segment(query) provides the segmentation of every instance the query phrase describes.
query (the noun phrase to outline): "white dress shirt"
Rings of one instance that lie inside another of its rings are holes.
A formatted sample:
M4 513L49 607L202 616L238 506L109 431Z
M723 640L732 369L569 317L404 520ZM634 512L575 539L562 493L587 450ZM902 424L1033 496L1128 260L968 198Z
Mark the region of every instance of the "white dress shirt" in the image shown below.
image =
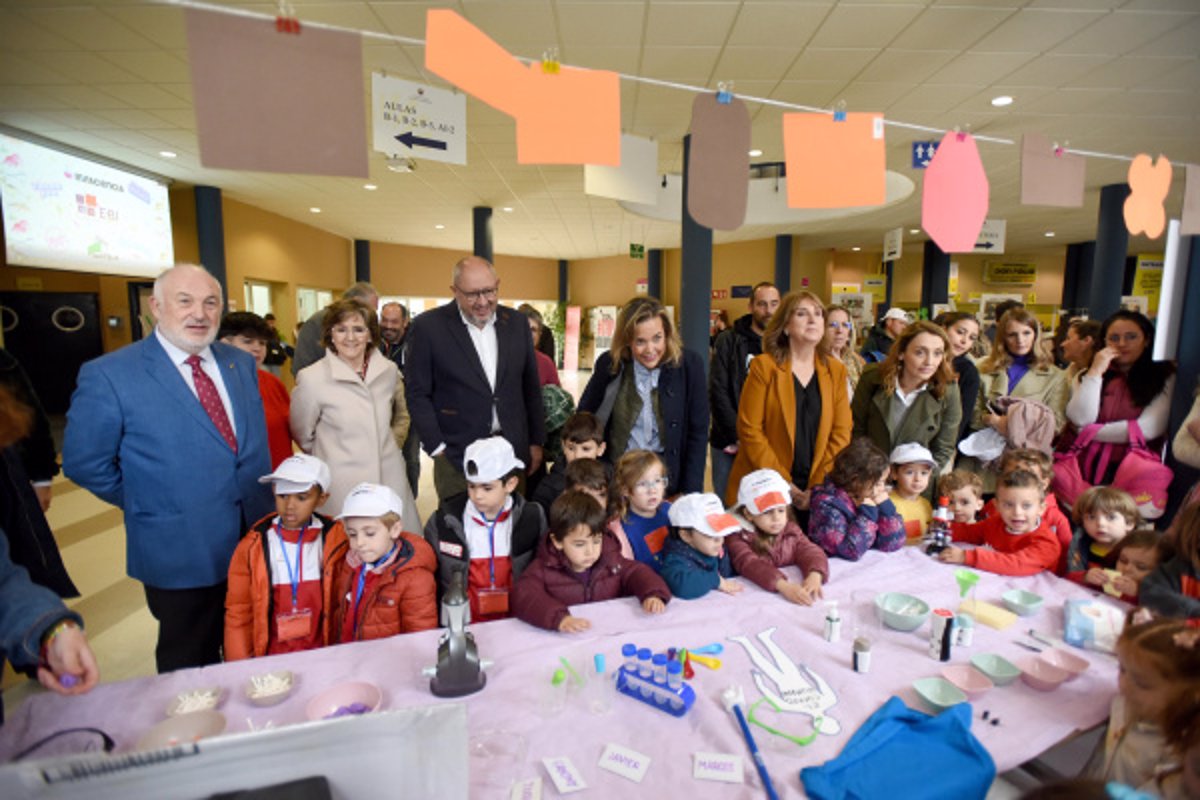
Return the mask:
M497 316L494 312L484 325L480 327L467 317L460 308L460 315L481 362L490 387L495 392L497 376L498 350L498 343L495 325ZM493 401L492 432L500 430L497 410Z
M219 368L210 347L206 347L199 354L202 369L213 381L236 438L237 434L236 424L231 402ZM199 400L194 381L192 367L185 361L192 355L177 347L166 339L156 327L155 332L156 337L194 396Z

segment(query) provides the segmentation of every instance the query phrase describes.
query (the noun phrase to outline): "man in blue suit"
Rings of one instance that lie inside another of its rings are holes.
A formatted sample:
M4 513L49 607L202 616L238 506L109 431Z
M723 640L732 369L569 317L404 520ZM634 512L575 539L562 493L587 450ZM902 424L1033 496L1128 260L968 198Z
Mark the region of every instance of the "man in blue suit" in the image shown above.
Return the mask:
M125 512L128 575L143 582L150 611L160 624L155 659L159 672L220 662L227 574L234 547L249 524L273 509L272 494L256 480L271 471L264 415L252 356L214 340L223 306L221 286L204 268L194 265L176 265L156 279L151 306L157 323L152 336L82 365L68 415L63 450L63 468L67 477Z
M473 255L454 265L451 288L454 301L416 316L409 330L405 360L405 386L408 409L422 445L434 459L434 480L439 502L466 489L462 458L466 447L476 440L499 434L506 438L531 475L541 465L545 438L545 420L534 350L526 318L515 310L498 305L499 279L490 261Z

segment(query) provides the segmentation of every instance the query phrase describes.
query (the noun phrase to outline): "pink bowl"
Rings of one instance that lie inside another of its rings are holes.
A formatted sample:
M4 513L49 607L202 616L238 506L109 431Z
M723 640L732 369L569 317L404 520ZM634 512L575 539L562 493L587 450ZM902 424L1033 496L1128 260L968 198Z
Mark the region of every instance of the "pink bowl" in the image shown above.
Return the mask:
M1051 691L1063 683L1071 675L1067 670L1054 665L1038 657L1029 656L1021 660L1017 665L1021 670L1022 680L1028 685L1040 691Z
M1046 651L1039 656L1041 660L1068 673L1067 681L1073 680L1088 669L1090 665L1089 661L1075 654L1061 649L1055 648Z
M962 691L971 699L975 699L994 687L994 683L985 675L970 665L950 665L942 670L942 676Z
M312 698L308 703L306 708L308 720L320 720L335 716L342 709L357 709L348 712L343 710L342 713L367 713L377 711L381 705L382 697L380 689L372 684L365 682L350 682L337 685ZM365 707L363 711L356 710Z

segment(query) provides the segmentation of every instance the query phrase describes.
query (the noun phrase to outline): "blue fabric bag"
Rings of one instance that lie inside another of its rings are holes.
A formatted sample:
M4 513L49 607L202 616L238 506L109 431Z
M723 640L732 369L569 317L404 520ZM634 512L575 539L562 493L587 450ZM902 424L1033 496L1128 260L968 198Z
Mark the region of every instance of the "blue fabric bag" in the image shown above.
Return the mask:
M988 752L970 731L973 709L969 703L961 703L936 716L909 709L899 697L893 696L856 731L839 755L822 766L802 769L800 777L807 795L814 800L871 800L875 798L914 800L922 798L954 798L961 800L985 797L996 775L995 763Z

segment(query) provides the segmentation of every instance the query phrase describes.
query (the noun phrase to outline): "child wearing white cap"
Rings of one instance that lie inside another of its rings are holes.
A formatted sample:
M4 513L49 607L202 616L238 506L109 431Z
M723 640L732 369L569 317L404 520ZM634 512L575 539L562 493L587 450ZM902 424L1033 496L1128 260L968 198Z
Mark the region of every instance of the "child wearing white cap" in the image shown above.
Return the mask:
M325 603L325 577L331 564L346 543L343 527L315 510L327 500L331 477L329 467L316 456L297 454L284 459L275 471L258 479L260 483L272 483L277 513L259 519L239 542L231 560L228 577L224 637L224 657L226 661L313 649L327 643L324 637Z
M899 444L893 449L890 458L893 487L889 495L896 510L904 520L906 544L913 545L920 543L932 518L932 507L925 495L930 483L931 474L937 465L931 453L926 447L914 442Z
M348 545L335 562L329 582L331 602L327 631L329 644L385 638L399 634L431 629L437 626L437 593L434 572L437 560L428 543L418 536L403 531L403 502L395 491L384 485L361 483L349 491L338 518L345 527Z
M439 594L447 589L456 570L466 572L471 621L480 622L510 617L510 594L515 580L533 558L546 527L544 513L539 505L527 502L516 490L525 464L515 456L512 445L503 437L495 436L474 441L464 452L463 472L468 486L467 492L447 498L425 525L425 538L435 552L438 563L437 578Z
M765 590L779 593L789 601L803 605L811 605L823 596L822 586L828 581L829 569L826 553L808 538L789 514L790 498L788 483L773 469L760 469L745 475L739 485L738 502L752 529L740 531L726 539L733 569ZM793 582L779 569L785 566L799 567L802 582Z
M742 591L743 585L731 579L733 572L724 544L726 538L742 530L740 523L726 511L719 498L711 493L694 493L682 496L673 503L668 511L670 523L674 528L663 545L660 573L673 595L682 599L696 599L714 589L731 594Z

